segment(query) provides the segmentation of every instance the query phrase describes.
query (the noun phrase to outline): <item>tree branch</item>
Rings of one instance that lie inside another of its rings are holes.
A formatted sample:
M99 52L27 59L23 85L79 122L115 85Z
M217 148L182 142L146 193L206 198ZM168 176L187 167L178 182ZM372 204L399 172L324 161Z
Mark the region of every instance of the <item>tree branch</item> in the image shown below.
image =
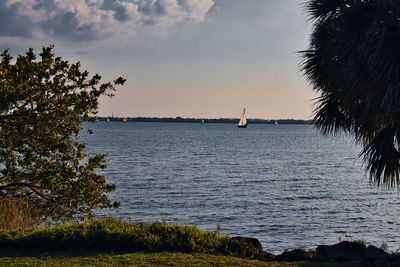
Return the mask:
M40 188L33 188L35 187L27 183L12 183L10 184L0 186L0 191L2 191L8 188L13 187L19 186L23 186L29 189L42 198L49 201L53 201L52 199L44 195L37 190Z

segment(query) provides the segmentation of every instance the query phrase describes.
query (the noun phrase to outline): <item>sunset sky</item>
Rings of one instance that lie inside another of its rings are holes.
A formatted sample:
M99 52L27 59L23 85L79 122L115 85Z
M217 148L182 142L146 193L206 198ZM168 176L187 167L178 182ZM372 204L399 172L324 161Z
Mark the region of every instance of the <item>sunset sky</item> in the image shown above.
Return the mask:
M55 53L72 62L79 60L91 74L100 73L106 81L121 75L128 81L123 87L119 87L113 99L101 99L100 116L120 116L193 117L202 118L239 117L245 106L249 118L276 119L286 118L301 119L310 119L312 111L312 99L316 96L300 71L299 65L301 58L296 52L307 48L311 28L303 7L304 0L70 0L0 0L0 50L9 48L12 54L24 53L31 46L38 52L42 45L55 44Z

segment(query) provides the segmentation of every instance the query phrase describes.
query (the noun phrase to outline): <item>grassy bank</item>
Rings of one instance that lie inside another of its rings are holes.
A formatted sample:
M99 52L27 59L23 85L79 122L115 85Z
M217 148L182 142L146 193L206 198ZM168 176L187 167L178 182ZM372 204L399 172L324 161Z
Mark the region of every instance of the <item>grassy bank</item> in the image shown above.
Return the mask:
M11 251L39 251L43 252L56 251L63 251L71 249L79 249L105 251L144 251L148 252L159 251L169 251L199 253L228 253L227 248L229 236L225 235L220 235L215 232L202 231L195 226L183 225L171 225L161 222L156 222L152 224L144 223L136 223L128 222L112 218L102 218L78 222L66 223L62 225L15 231L0 230L0 250L7 249Z
M276 262L263 262L235 257L220 255L215 255L200 253L192 254L173 252L155 252L149 253L141 252L120 254L112 253L86 253L70 251L67 253L60 253L21 255L0 255L0 266L62 266L153 266L207 266L243 266L256 267L260 266L269 267L295 267L299 266L306 267L327 267L334 266L333 264L319 263L308 263L302 262L298 263Z
M101 218L78 222L72 222L59 225L38 228L22 229L16 231L0 230L0 266L331 266L326 264L316 263L302 263L264 262L237 257L236 256L245 254L230 251L229 242L229 236L214 232L202 231L195 226L183 225L171 225L163 222L147 223L133 223L111 218Z

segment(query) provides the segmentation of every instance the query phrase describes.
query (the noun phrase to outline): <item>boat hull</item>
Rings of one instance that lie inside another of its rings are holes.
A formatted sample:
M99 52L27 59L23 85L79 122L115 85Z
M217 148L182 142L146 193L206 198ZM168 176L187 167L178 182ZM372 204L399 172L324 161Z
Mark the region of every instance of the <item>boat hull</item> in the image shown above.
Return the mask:
M248 128L248 125L246 124L244 125L239 125L236 127L241 128Z

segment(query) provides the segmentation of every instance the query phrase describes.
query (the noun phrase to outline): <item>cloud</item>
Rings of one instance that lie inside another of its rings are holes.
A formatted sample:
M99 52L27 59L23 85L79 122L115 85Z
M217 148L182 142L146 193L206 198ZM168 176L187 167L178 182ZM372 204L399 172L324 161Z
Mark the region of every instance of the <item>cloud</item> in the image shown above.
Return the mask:
M19 10L21 5L18 3L8 7L5 2L0 2L0 35L11 37L32 37L33 28L29 26L33 24L29 17L19 13Z
M118 34L133 34L139 27L166 25L173 25L180 22L198 23L203 21L207 13L214 4L214 0L99 0L0 0L0 38L12 37L35 38L45 37L66 39L73 41L81 41L106 39Z

